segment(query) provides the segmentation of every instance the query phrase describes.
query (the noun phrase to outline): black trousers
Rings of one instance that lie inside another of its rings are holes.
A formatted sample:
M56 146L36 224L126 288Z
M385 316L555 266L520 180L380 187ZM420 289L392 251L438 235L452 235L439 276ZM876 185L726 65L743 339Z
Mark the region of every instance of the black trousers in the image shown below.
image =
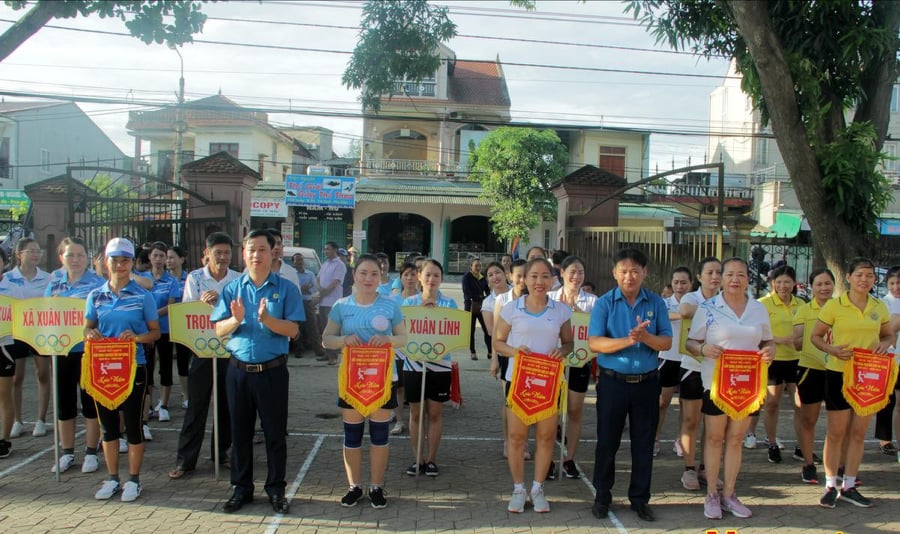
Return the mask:
M321 355L325 354L323 347L322 347L320 327L317 320L316 311L316 307L311 300L304 300L304 309L306 320L300 323L300 330L303 346L307 349L312 349L317 355Z
M189 402L178 443L176 465L187 470L196 469L206 430L206 423L211 407L213 384L212 380L213 358L201 358L193 355L188 374L188 394ZM227 461L226 452L232 443L231 428L226 386L226 375L228 364L228 359L215 358L217 387L219 440L219 455L222 462ZM210 456L215 458L215 440L210 437Z
M147 382L147 368L143 365L138 365L136 369L132 392L123 403L113 410L108 409L95 401L96 409L102 430L102 441L107 442L118 440L121 436L119 412L122 412L127 440L129 444L137 445L143 443L142 416L144 409L144 398L146 394Z
M488 355L492 354L492 345L491 334L488 330L481 312L481 301L474 302L470 301L464 303L465 311L471 311L470 320L470 353L476 353L475 346L475 330L476 322L480 323L483 334L487 352Z
M95 402L84 390L80 388L81 368L83 352L71 352L66 356L55 356L57 364L57 395L59 411L57 419L62 422L74 419L77 417L79 398L81 403L81 413L85 419L96 419L97 415Z
M264 435L267 458L267 474L264 491L270 496L284 494L286 486L286 465L287 449L286 445L289 372L286 364L255 373L244 371L229 362L226 378L226 387L231 419L232 440L231 471L231 484L245 494L253 492L253 440L257 415L260 420Z
M632 465L628 496L632 505L649 504L650 494L654 443L659 416L659 398L661 390L658 376L641 383L628 383L600 372L597 384L597 440L593 484L596 490L596 502L606 505L612 504L612 488L615 482L615 457L620 445L626 417L628 417L631 446Z
M893 414L896 402L896 389L890 396L888 404L876 414L875 421L875 437L880 440L887 441L893 441Z

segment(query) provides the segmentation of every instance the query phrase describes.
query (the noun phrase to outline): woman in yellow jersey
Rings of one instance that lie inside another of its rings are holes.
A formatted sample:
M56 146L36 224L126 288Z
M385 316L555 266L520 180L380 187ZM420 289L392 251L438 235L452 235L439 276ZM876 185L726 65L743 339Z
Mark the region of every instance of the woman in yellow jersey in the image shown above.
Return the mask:
M801 406L794 412L794 421L798 445L793 458L803 460L802 481L811 484L818 484L818 476L815 464L821 464L821 459L814 454L814 430L819 416L821 405L825 398L825 353L815 347L810 339L821 308L833 297L835 281L833 273L829 269L821 268L810 273L809 282L813 298L810 302L800 306L794 316L794 348L801 352L798 367L797 397Z
M768 459L769 463L781 463L781 446L776 434L780 402L787 387L790 397L794 400L797 380L797 368L799 356L794 348L793 335L793 319L796 311L804 302L794 295L796 284L796 274L793 266L783 265L770 272L769 279L773 289L768 295L759 299L768 312L774 340L776 344L776 351L774 360L768 371L768 380L767 397L762 410L765 414L764 427L767 435ZM754 433L760 414L754 414L752 418L750 432ZM795 401L794 405L795 413L799 407Z
M826 353L826 392L825 397L827 420L824 459L826 475L826 490L820 501L820 505L826 508L833 508L839 499L861 507L871 507L871 501L860 494L855 486L856 479L862 459L865 433L874 415L861 416L854 413L842 393L844 366L853 356L853 348L871 349L877 353L886 353L893 340L889 311L885 303L869 294L876 280L874 264L869 259L855 258L850 262L846 277L849 289L839 297L826 303L822 308L811 336L812 345ZM843 446L847 440L844 474L840 491L836 486L837 472ZM831 329L831 341L824 339Z

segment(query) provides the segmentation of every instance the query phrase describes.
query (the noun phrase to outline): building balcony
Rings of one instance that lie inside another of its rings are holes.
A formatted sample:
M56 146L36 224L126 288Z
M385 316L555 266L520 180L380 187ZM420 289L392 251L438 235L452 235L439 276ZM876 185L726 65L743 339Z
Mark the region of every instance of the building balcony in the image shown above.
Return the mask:
M393 83L392 94L411 96L434 97L436 93L436 82L432 81L427 81L419 83L404 81L399 81Z
M361 174L378 175L439 176L455 176L464 177L468 175L468 164L456 162L449 162L441 164L435 161L427 160L392 159L367 159L362 162Z

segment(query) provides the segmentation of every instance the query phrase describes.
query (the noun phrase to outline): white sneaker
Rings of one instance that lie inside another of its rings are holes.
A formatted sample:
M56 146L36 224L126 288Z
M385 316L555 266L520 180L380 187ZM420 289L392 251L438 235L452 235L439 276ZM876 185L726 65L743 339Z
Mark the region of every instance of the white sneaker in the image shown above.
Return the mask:
M751 433L748 433L745 438L743 442L744 448L749 449L755 449L757 446L757 440L755 434Z
M14 422L11 428L10 435L11 438L16 438L20 436L24 430L24 426L22 422L18 421L14 421Z
M120 485L118 481L111 480L107 480L102 483L101 487L95 494L95 499L100 500L108 500L119 491Z
M401 422L397 421L393 426L390 432L391 435L400 435L405 431L404 426Z
M124 438L119 438L119 453L127 453L128 451L128 443L126 439Z
M153 437L149 425L144 424L146 425L143 425L143 439L146 441L152 441Z
M84 473L89 473L96 472L99 467L99 463L98 456L94 454L86 454L84 458L81 471Z
M183 400L181 404L181 406L183 409L187 409L189 406L189 400Z
M131 481L127 481L123 486L121 498L121 502L132 502L136 500L140 495L142 490L142 484Z
M38 420L34 425L32 435L35 437L39 437L47 435L47 426L44 421Z
M166 422L171 421L170 413L169 412L167 408L162 408L161 406L158 410L158 420L161 422Z
M65 472L71 468L75 461L75 457L74 454L64 454L59 457L58 465L54 465L51 469L52 474L58 471L61 473Z
M543 487L541 489L531 492L530 496L533 506L535 512L540 513L546 513L550 511L550 506L544 494Z
M508 505L508 511L514 513L520 513L524 512L525 508L525 504L527 500L527 495L524 489L519 490L515 490L513 493Z

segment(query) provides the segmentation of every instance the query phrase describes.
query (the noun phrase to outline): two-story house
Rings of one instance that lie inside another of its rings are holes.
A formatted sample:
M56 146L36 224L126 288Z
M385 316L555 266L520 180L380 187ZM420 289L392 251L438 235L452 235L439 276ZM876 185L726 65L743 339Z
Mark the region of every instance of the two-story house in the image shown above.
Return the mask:
M21 102L0 102L0 189L22 190L26 185L65 173L68 165L89 165L119 168L130 168L131 162L107 135L76 104L67 102L25 101ZM75 178L86 178L78 173L74 173Z

